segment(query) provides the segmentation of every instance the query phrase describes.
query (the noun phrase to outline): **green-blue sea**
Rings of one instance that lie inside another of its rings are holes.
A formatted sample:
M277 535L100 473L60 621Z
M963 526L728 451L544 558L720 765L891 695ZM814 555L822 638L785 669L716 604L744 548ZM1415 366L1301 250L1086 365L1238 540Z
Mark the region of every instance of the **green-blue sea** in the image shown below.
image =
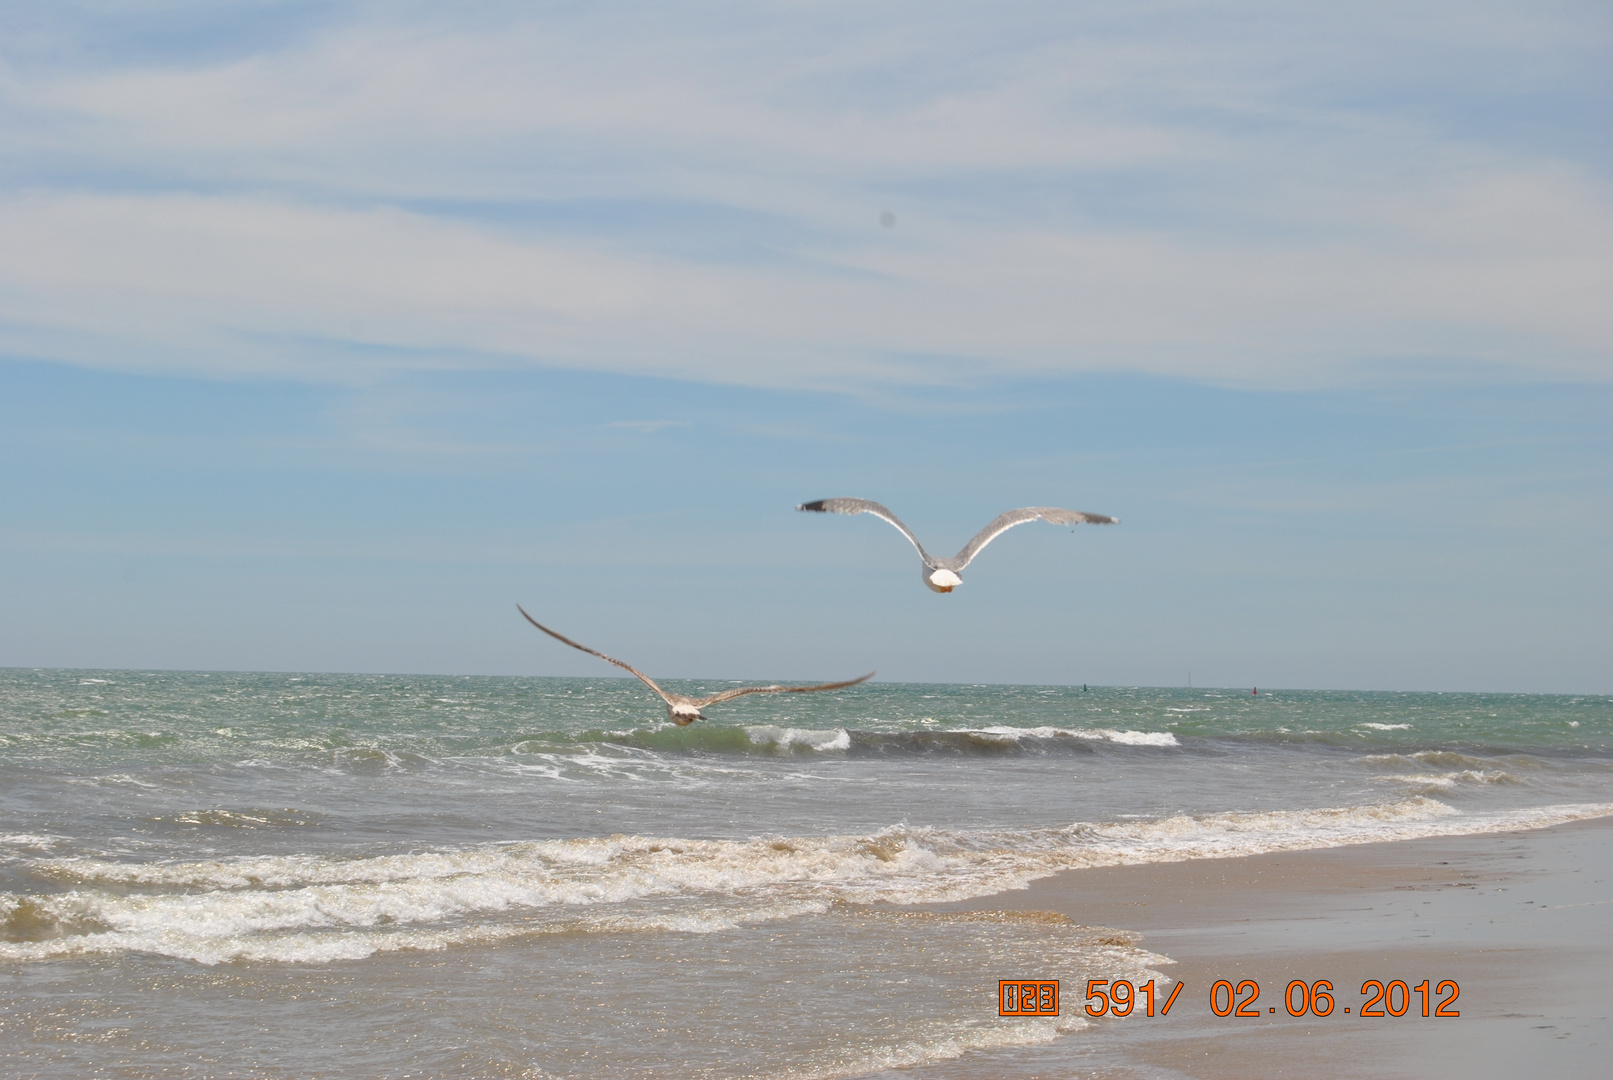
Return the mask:
M0 686L0 1073L21 1077L623 1077L858 1077L1031 1043L1082 1040L1083 1020L1005 1021L994 1014L997 973L1034 970L1070 980L1152 973L1160 959L1112 933L1051 919L946 915L914 906L993 894L1066 869L1537 827L1613 813L1613 697L872 683L824 694L741 697L687 729L670 725L659 702L634 680L5 669ZM711 693L729 684L687 682L668 689Z

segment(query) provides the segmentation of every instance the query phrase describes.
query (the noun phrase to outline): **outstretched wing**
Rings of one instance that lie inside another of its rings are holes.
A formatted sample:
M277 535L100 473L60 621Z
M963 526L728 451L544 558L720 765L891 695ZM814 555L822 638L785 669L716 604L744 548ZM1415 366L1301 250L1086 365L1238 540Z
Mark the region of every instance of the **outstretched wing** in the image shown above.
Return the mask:
M830 498L799 504L797 510L853 515L861 513L870 513L896 527L913 545L927 564L933 561L911 530L886 507L874 501L857 498Z
M655 682L642 672L628 664L572 640L540 624L517 603L518 611L536 628L554 638L578 650L588 653L626 670L643 682L669 704L673 701Z
M801 692L810 692L831 690L856 685L872 678L875 672L870 672L864 676L848 681L806 686L787 686L777 685L746 687L731 689L694 702L697 708L702 708L710 705L727 701L744 695L758 693Z
M1049 507L1028 507L1008 511L1000 515L973 537L954 559L948 561L948 569L961 570L988 544L1001 533L1017 525L1039 519L1058 524L1118 524L1120 519L1109 516Z

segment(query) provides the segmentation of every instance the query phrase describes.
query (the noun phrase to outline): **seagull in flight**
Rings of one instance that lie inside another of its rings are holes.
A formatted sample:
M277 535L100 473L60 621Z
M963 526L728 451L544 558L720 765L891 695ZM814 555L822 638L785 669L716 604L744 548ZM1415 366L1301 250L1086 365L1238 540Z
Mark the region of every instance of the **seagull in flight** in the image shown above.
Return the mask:
M1049 507L1027 507L1004 512L973 537L956 556L945 558L930 555L909 528L886 507L874 501L857 498L829 498L797 505L797 511L825 512L849 515L870 513L893 525L914 545L923 561L921 576L926 586L936 593L949 593L963 582L959 574L995 537L1014 526L1039 519L1058 524L1118 524L1120 519L1104 515Z
M875 672L847 681L805 686L789 686L775 685L738 687L700 698L692 698L666 691L642 672L628 664L574 641L539 623L518 604L518 609L528 622L544 633L572 647L590 654L624 669L642 681L664 701L669 719L680 726L686 726L697 720L708 719L699 710L704 707L724 702L747 694L793 692L810 692L832 690L856 685L872 678Z

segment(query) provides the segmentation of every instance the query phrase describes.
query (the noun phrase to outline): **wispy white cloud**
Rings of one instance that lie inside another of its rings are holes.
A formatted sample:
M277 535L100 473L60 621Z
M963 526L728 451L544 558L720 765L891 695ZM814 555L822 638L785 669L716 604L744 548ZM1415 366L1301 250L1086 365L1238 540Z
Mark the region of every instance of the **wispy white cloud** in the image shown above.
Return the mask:
M390 367L557 365L762 385L840 385L1120 368L1224 382L1303 386L1351 379L1397 359L1479 364L1549 377L1613 377L1613 194L1604 163L1566 138L1522 137L1480 117L1497 93L1591 106L1585 63L1609 24L1591 5L1313 9L1167 3L1102 14L1034 4L982 12L963 6L592 7L538 16L494 5L459 14L368 6L284 17L303 31L158 57L57 49L57 63L8 56L0 137L9 148L0 218L0 349L97 366L350 380Z
M1345 376L1359 357L1454 356L1565 376L1605 376L1613 319L1602 299L1613 289L1613 217L1559 178L1536 176L1485 182L1490 190L1387 204L1357 240L1228 245L1168 234L973 229L942 221L909 227L917 236L818 245L781 264L756 266L678 260L582 239L508 236L495 227L386 208L355 210L242 198L52 194L0 202L0 229L12 240L0 253L0 340L9 351L108 366L352 379L383 366L554 364L756 384L811 385L858 379L907 380L1121 368L1200 378L1306 384ZM1540 227L1520 234L1507 217L1534 218Z

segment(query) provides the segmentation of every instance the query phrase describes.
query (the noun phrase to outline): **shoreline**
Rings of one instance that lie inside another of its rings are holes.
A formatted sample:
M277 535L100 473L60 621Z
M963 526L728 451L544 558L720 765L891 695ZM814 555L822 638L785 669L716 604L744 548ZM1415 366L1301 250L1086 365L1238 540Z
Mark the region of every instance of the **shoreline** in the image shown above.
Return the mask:
M1524 831L1407 840L1247 856L1064 871L1021 890L924 908L936 911L1051 911L1083 924L1140 933L1139 946L1174 961L1157 969L1184 987L1169 1016L1104 1017L1046 1047L978 1054L895 1073L910 1080L1060 1076L1218 1080L1288 1077L1585 1077L1602 1076L1613 1042L1613 816ZM1451 1007L1461 1016L1423 1019L1416 994L1402 1017L1363 1018L1361 984L1370 979L1416 986L1428 978L1433 1007L1451 995L1431 993L1446 979L1461 987ZM1210 1008L1209 989L1219 979L1259 983L1259 1018L1217 1017ZM1336 1005L1328 1017L1287 1015L1282 992L1294 980L1331 980ZM1081 1015L1086 986L1061 986L1063 1015ZM1049 977L1034 972L982 973L983 979Z

